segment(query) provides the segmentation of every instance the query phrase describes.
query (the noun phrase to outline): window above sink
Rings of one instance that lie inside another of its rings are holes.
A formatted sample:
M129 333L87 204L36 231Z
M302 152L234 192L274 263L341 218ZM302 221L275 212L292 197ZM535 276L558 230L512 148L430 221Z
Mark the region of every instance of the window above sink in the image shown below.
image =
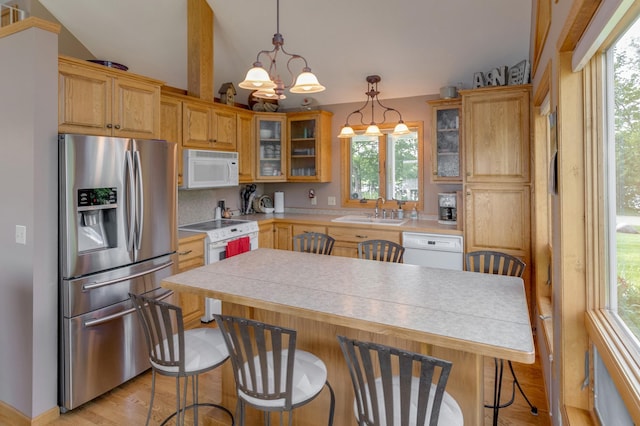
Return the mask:
M363 136L366 126L353 126L357 136L341 140L342 175L341 180L343 198L342 207L365 209L373 209L373 204L380 196L387 201L378 207L388 209L397 208L397 201L406 202L406 208L415 207L419 210L423 210L423 158L423 122L406 122L412 133L398 136L391 135L393 124L383 124L379 126L384 136Z

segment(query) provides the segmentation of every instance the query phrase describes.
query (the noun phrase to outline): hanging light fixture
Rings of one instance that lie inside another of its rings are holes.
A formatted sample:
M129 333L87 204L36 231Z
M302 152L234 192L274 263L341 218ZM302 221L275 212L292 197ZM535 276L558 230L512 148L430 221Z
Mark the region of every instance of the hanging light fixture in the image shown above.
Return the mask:
M407 126L403 121L399 111L382 105L378 98L379 92L376 85L381 81L381 77L377 75L372 75L365 78L368 83L368 91L365 93L368 97L364 105L359 109L350 113L347 117L346 122L338 137L341 138L350 138L355 136L355 132L349 124L349 120L352 115L356 114L360 115L361 124L365 125L363 111L371 101L371 121L363 135L370 136L382 136L378 124L383 124L386 120L386 116L387 112L392 111L398 114L399 120L392 133L394 135L401 135L411 133ZM375 120L374 107L376 103L383 109L382 121L377 124Z
M317 78L311 71L305 58L300 55L287 53L283 47L284 39L279 30L279 0L277 0L277 30L272 39L273 49L269 51L263 50L259 52L253 66L247 73L244 81L239 83L239 87L255 91L252 96L267 99L285 99L284 90L288 89L293 93L300 93L307 94L320 92L326 89L320 84ZM276 65L276 60L277 56L280 51L285 55L289 56L287 63L287 70L291 78L291 84L285 85L281 78ZM300 59L305 62L301 73L294 79L290 66L291 62L296 59ZM266 70L260 59L263 54L270 64Z

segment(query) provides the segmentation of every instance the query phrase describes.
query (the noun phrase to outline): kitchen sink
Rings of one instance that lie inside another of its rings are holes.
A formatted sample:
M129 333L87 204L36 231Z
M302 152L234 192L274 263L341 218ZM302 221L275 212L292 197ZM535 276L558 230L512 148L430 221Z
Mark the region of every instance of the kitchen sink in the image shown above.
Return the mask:
M409 220L407 219L377 218L372 216L360 215L348 215L333 219L332 222L352 223L363 224L389 225L394 226L399 226L407 222Z

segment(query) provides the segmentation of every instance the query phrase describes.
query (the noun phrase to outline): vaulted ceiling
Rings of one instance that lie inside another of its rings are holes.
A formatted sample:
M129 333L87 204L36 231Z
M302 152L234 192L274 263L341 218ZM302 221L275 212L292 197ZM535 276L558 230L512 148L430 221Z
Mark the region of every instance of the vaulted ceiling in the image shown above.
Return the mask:
M461 83L467 88L471 87L475 71L487 72L498 66L511 66L529 57L532 0L281 0L280 5L280 31L284 37L286 51L303 55L327 91L311 95L321 105L365 101L366 75L377 74L383 78L379 86L381 100L439 93L439 87ZM187 0L39 0L96 58L117 62L128 66L130 71L159 79L174 87L187 89ZM276 30L276 0L207 0L214 12L214 92L225 82L233 82L237 87L260 50L272 48L271 40ZM290 108L299 106L305 96L288 94L288 98L280 104ZM238 89L237 101L245 103L250 91ZM286 62L278 61L278 70L285 75Z

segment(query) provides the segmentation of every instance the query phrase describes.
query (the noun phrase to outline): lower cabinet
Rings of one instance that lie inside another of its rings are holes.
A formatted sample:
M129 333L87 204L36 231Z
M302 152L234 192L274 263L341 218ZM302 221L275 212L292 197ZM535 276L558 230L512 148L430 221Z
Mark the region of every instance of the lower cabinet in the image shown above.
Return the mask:
M274 223L274 234L273 248L277 249L286 250L292 250L292 225L284 223Z
M258 244L259 248L274 248L274 226L272 222L267 224L259 224Z
M194 234L194 235L179 239L178 252L179 257L178 268L179 273L201 266L205 265L204 246L204 242L205 234ZM193 323L198 322L204 314L204 297L189 293L183 293L177 292L177 302L183 311L183 319L186 327Z
M469 252L481 250L493 250L503 252L520 258L527 266L522 276L529 305L529 312L533 316L535 299L532 285L531 248L531 190L529 185L519 184L505 184L480 183L465 185L466 198L464 205L464 234L465 252Z
M326 226L316 225L298 224L294 224L292 230L292 236L294 236L305 233L326 233Z
M356 258L358 257L357 248L358 243L368 240L381 239L390 241L401 244L401 235L400 231L383 230L368 228L336 227L328 227L327 230L328 235L335 239L332 255Z

